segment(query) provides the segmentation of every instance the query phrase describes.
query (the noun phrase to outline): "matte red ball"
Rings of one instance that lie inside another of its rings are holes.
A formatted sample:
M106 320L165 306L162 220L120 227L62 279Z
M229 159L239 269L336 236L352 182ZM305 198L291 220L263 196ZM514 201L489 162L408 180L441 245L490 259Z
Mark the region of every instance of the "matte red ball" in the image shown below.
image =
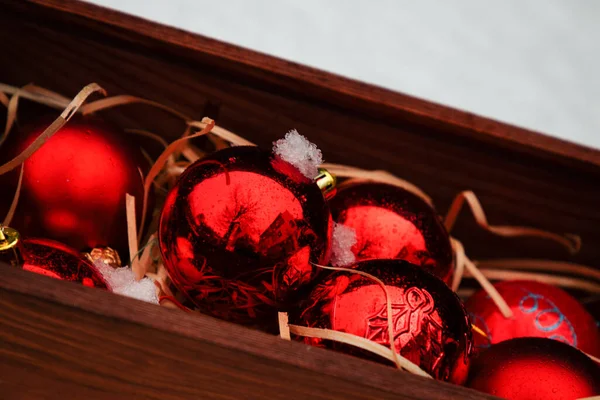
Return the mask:
M569 345L545 338L517 338L493 345L473 360L467 384L468 387L500 397L515 400L572 400L586 398L600 394L600 367L586 355Z
M57 132L37 151L25 161L23 180L19 202L11 226L20 231L23 236L48 238L62 242L82 251L86 251L96 247L110 246L118 251L124 260L129 259L125 205L125 196L127 192L136 198L136 211L138 225L142 220L143 186L140 170L145 172L149 167L139 147L123 133L95 119L81 117L73 119ZM45 121L11 133L9 140L2 148L2 163L8 161L28 147L44 130L51 122ZM0 177L3 190L0 200L0 216L7 213L16 190L19 167Z
M346 182L339 187L336 196L329 202L334 221L354 229L356 233L357 241L352 250L357 260L399 258L421 266L447 283L451 281L454 269L452 248L449 235L436 211L420 197L402 188L378 182L352 180Z
M475 335L476 348L485 348L508 339L523 337L542 337L559 340L596 356L600 355L600 335L594 319L580 303L560 288L546 284L532 281L504 281L494 285L500 294L504 298L514 314L513 318L508 319L503 316L485 291L481 290L474 294L465 304L474 324L488 334L489 340L480 335Z
M290 164L256 147L243 146L225 149L195 163L186 169L167 197L160 220L159 241L166 268L172 281L200 311L224 319L269 330L277 330L277 310L287 309L298 289L313 280L319 271L312 263L327 263L330 256L330 238L333 225L328 207L319 187Z
M367 260L354 264L354 268L372 275L384 282L392 303L395 346L400 354L417 365L437 379L461 384L466 380L472 344L471 327L465 309L457 296L443 281L415 265L397 260ZM349 271L335 271L318 284L297 311L291 314L291 321L302 326L335 330L352 334L369 339L390 348L385 294L380 285L372 279ZM329 348L386 363L390 362L363 350L337 342L308 337L303 339L305 343Z
M85 286L110 290L109 286L95 266L78 252L74 249L61 243L52 240L35 238L22 240L21 254L24 262L21 269L39 274L62 280L79 283Z

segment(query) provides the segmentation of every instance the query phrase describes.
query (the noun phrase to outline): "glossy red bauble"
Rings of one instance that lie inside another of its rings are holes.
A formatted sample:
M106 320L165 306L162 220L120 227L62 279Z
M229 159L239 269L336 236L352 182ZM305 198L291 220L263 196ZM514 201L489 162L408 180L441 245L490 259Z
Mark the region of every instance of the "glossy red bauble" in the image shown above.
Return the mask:
M378 182L353 180L346 182L339 187L336 196L329 202L334 221L355 230L357 241L352 250L357 260L372 259L388 259L393 258L402 259L422 267L447 283L451 281L454 269L452 248L449 236L440 218L432 207L416 195L402 188Z
M258 148L245 146L222 150L197 162L186 169L168 196L161 216L159 232L160 246L166 268L172 281L200 311L228 320L269 330L276 330L277 310L286 309L299 288L313 280L319 270L310 263L327 263L330 255L330 238L333 225L327 204L318 186L290 164Z
M503 398L514 400L575 400L600 395L600 367L586 355L571 346L557 341L544 338L520 338L506 341L493 345L473 360L467 386L471 388Z
M98 121L85 118L74 118L25 161L22 185L19 202L11 225L25 236L50 238L67 244L81 251L108 246L116 249L124 260L129 260L127 234L125 195L128 193L136 197L136 212L139 224L142 218L143 184L140 172L148 169L148 164L143 157L140 148L122 133ZM1 163L8 161L28 147L48 126L49 122L13 132L1 151ZM3 191L0 200L0 215L6 215L16 190L19 167L0 177L0 184Z
M417 365L437 379L461 384L466 379L472 343L471 329L466 312L458 298L444 282L419 267L402 260L367 260L355 264L352 268L368 273L381 280L385 285L392 302L394 334L396 349L400 354ZM389 347L389 336L385 293L377 282L370 278L348 271L336 271L319 283L298 310L291 314L291 320L298 325L341 331L363 337ZM305 343L330 348L380 361L387 362L365 351L336 342L313 338L304 338Z
M44 239L26 239L22 241L21 250L23 261L22 269L39 274L62 280L80 283L86 286L110 290L102 275L93 264L83 257L81 253L61 243L55 241Z
M487 340L481 335L475 335L476 348L485 348L492 344L519 337L542 337L559 340L593 355L600 356L600 335L594 319L578 301L561 289L547 284L530 281L505 281L494 285L500 294L504 298L514 314L513 318L508 319L503 316L485 291L481 290L472 296L465 304L474 324L484 331L488 336Z

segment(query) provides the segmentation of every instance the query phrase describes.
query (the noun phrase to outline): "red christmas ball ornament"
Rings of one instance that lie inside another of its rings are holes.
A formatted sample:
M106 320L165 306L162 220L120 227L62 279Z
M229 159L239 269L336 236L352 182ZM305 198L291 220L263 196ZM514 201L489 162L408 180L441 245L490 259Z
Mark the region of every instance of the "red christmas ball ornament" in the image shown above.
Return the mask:
M109 288L101 273L87 260L79 253L75 250L61 243L46 239L25 239L23 242L23 253L24 263L22 267L25 270L62 280L81 283L85 286L99 288L108 290Z
M125 196L128 193L136 198L136 211L138 227L142 220L143 184L140 172L149 169L139 147L122 133L102 122L86 117L74 117L39 149L24 162L24 172L18 206L11 225L25 236L47 238L63 242L81 251L99 247L109 246L116 249L124 259L129 259L126 219ZM40 123L12 133L6 144L2 146L2 163L9 161L28 147L49 125ZM20 167L0 177L0 185L3 189L3 194L0 198L0 216L7 213L17 186L17 179Z
M395 258L404 260L420 266L437 276L448 284L451 280L454 271L453 254L449 235L436 211L420 197L402 188L387 184L370 181L350 180L339 186L336 196L330 201L331 214L335 222L354 229L357 241L352 249L357 261L368 259L388 259Z
M464 382L467 376L472 340L470 323L464 307L458 298L444 282L418 266L399 259L393 260L368 260L356 263L353 268L374 276L384 283L389 294L393 313L394 341L397 352L437 379L459 384ZM317 285L301 307L290 315L291 320L298 325L340 331L366 338L390 348L386 296L380 285L371 278L349 271L334 271ZM387 363L387 361L363 350L333 341L307 337L303 339L305 343L329 348Z
M504 281L494 285L500 294L506 301L513 313L513 318L505 318L497 308L485 291L481 290L474 294L465 304L474 324L487 334L487 339L480 335L475 335L476 348L481 349L509 339L523 337L542 337L562 341L585 352L596 356L600 355L600 335L594 319L578 301L561 289L547 284L531 281Z
M109 286L97 268L80 253L66 245L52 240L37 238L22 239L16 230L6 227L0 227L0 261L5 262L28 271L57 279L80 283L86 286L110 290Z
M490 347L473 360L467 384L468 387L500 397L515 400L549 400L582 399L600 394L600 367L586 355L569 345L545 338L518 338L505 341Z
M277 310L287 309L299 288L313 280L319 270L310 263L327 263L330 255L330 240L333 222L325 199L318 185L289 163L274 155L255 147L242 146L222 150L195 163L186 169L168 195L161 215L159 231L159 243L167 271L174 285L202 312L224 319L269 330L276 330Z

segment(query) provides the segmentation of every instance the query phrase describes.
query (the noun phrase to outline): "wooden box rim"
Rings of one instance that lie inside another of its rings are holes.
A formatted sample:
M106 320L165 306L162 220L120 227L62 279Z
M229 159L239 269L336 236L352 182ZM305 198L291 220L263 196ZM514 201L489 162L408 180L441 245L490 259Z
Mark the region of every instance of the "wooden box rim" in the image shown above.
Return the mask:
M93 322L98 329L97 333L113 341L106 345L98 336L90 338L91 343L114 351L122 346L133 349L131 354L151 363L138 341L146 335L151 336L156 332L173 341L167 345L193 368L194 356L184 353L189 350L203 354L215 348L224 353L236 353L239 364L231 368L252 368L252 363L258 363L258 372L240 372L241 380L256 381L255 385L247 387L251 391L267 384L265 391L272 398L287 398L285 391L273 389L277 379L300 379L299 383L291 386L294 391L312 383L301 379L324 377L331 384L333 398L361 398L361 392L341 394L345 387L360 388L371 395L377 393L384 398L440 398L483 399L492 397L457 386L424 379L352 357L281 340L275 337L204 316L187 315L130 299L19 271L4 265L0 267L0 317L16 332L27 333L27 324L14 316L21 314L43 319L44 313L51 312L58 321L45 321L59 329L81 329L77 319ZM317 99L325 93L348 105L358 101L365 111L382 117L399 114L425 125L449 127L447 134L467 136L472 140L480 141L583 169L597 170L600 165L600 152L594 149L409 96L225 43L77 0L28 0L41 6L139 35L170 46L182 48L236 65L269 72L280 86L305 84L307 95ZM198 386L171 398L211 398L211 392ZM225 371L218 360L202 360L204 374L215 373L215 378ZM112 384L118 375L102 369L105 376L94 379L92 385L102 385L103 379ZM61 345L58 337L43 339L46 346ZM113 331L120 326L132 336L123 338ZM150 364L142 367L138 373L147 375L152 370ZM161 381L157 388L168 392L168 383ZM19 350L0 346L0 351L10 352ZM131 377L134 387L144 379ZM233 383L230 391L242 390ZM282 376L269 375L280 369ZM177 346L180 340L185 342L187 347ZM0 389L7 383L0 379Z
M308 85L308 90L317 96L323 91L336 94L342 99L361 100L371 108L382 114L401 113L427 124L443 124L457 127L454 133L464 135L468 132L470 138L483 141L490 141L497 145L542 156L555 156L562 161L581 162L595 166L600 166L600 151L589 147L484 117L478 115L351 79L248 49L127 14L78 0L27 0L27 1L111 26L121 28L152 39L230 62L262 70L276 76L300 81Z

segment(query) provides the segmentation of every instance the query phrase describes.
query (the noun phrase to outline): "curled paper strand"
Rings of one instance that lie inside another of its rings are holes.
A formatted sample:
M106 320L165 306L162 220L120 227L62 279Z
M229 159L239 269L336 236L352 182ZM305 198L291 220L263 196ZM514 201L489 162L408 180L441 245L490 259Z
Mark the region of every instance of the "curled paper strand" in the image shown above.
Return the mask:
M133 270L137 280L138 275L141 278L145 276L152 274L153 268L155 262L153 254L155 247L157 243L157 234L155 231L149 238L147 242L143 247L139 249L135 256L131 259L139 259L136 265L137 270Z
M131 259L129 263L135 276L135 278L138 282L143 276L140 277L138 273L139 269L137 266L139 259L137 256L138 252L138 235L136 229L135 197L130 195L131 194L126 194L126 209L127 227L128 239L129 251Z
M567 234L561 235L535 228L514 226L493 226L489 224L482 206L475 194L471 191L464 191L456 196L446 216L444 223L448 232L452 230L457 217L466 201L478 225L485 230L497 235L507 237L514 237L525 236L543 238L553 241L567 248L571 254L575 254L580 250L581 244L581 240L579 236L572 234Z
M502 269L515 270L522 269L531 270L550 271L576 275L582 278L588 278L600 281L600 271L595 268L588 266L572 263L560 261L535 259L489 259L485 260L479 260L475 261L478 267L488 269Z
M512 318L513 314L512 311L504 299L487 278L468 257L464 254L464 248L461 242L454 238L451 238L452 246L457 255L456 259L461 261L463 265L458 265L457 264L453 281L453 291L457 290L464 272L466 272L475 279L488 294L505 318ZM457 281L456 289L454 289L454 285Z
M280 333L280 337L285 340L291 340L288 314L284 312L279 312L278 315L278 322Z
M240 146L256 146L255 144L240 136L221 127L215 125L210 132L229 142L235 145ZM205 120L212 120L205 118L201 121L189 121L187 126L204 129L208 126Z
M24 92L28 93L37 94L48 98L54 101L58 104L59 103L63 104L61 108L64 108L70 103L71 99L56 92L50 90L43 87L38 86L32 83L31 83L22 88Z
M476 289L467 288L457 289L456 293L463 302L470 297L476 292Z
M21 164L21 167L17 185L15 193L8 212L3 222L3 226L10 226L20 197L22 182L24 170L24 164Z
M347 344L352 345L379 355L395 363L399 369L403 369L414 374L429 378L433 378L418 366L402 356L395 351L394 332L392 305L389 294L385 285L381 280L374 276L365 272L349 268L324 266L318 264L310 263L316 267L329 270L338 271L346 271L366 277L377 283L382 289L384 293L386 301L388 329L390 333L389 338L390 343L390 348L359 336L343 332L327 329L305 327L288 324L289 332L302 336L306 336L332 340ZM284 323L280 317L280 326Z
M4 94L4 93L0 91L0 103L4 105L6 107L8 107L9 101L9 97Z
M63 109L67 107L71 101L71 99L49 90L32 84L29 84L22 88L12 86L0 83L0 92L13 95L18 92L19 92L20 97L57 109Z
M173 108L157 102L135 96L127 95L117 95L114 96L94 101L84 105L81 109L81 114L86 115L99 111L123 105L134 104L146 104L161 109L174 115L186 121L193 119Z
M472 331L475 332L480 335L489 340L489 336L481 329L475 325L473 324L471 324Z
M423 377L432 379L432 377L416 365L389 348L366 338L351 334L327 329L305 327L296 325L289 325L290 332L301 336L312 337L330 340L351 345L368 351L378 355L388 360L396 363L398 368Z
M496 280L532 280L556 286L581 290L596 294L600 294L600 284L592 282L588 280L549 274L507 270L489 269L480 269L479 272L489 279ZM471 271L467 271L466 276L472 276Z
M0 140L0 147L4 143L11 131L13 125L16 120L17 116L17 110L18 106L19 98L24 89L26 91L27 86L17 90L12 96L8 102L7 107L7 114L5 127L4 132Z
M464 248L461 242L452 237L450 237L452 247L454 255L455 269L451 288L455 292L457 291L460 285L462 278L464 274L465 264L465 260L466 256Z
M583 353L585 354L591 359L598 364L600 364L600 358L598 358L587 353ZM596 398L600 400L600 396L596 396Z
M380 170L366 170L346 165L329 163L325 163L321 165L331 173L341 178L352 178L370 180L399 187L408 191L418 196L428 204L433 207L433 200L422 190L415 185L405 180L401 179L386 171Z
M152 262L151 255L153 248L152 247L156 237L154 233L150 239L148 243L143 247L141 255L137 264L137 268L134 272L138 280L143 278L146 274L149 269L149 266Z

